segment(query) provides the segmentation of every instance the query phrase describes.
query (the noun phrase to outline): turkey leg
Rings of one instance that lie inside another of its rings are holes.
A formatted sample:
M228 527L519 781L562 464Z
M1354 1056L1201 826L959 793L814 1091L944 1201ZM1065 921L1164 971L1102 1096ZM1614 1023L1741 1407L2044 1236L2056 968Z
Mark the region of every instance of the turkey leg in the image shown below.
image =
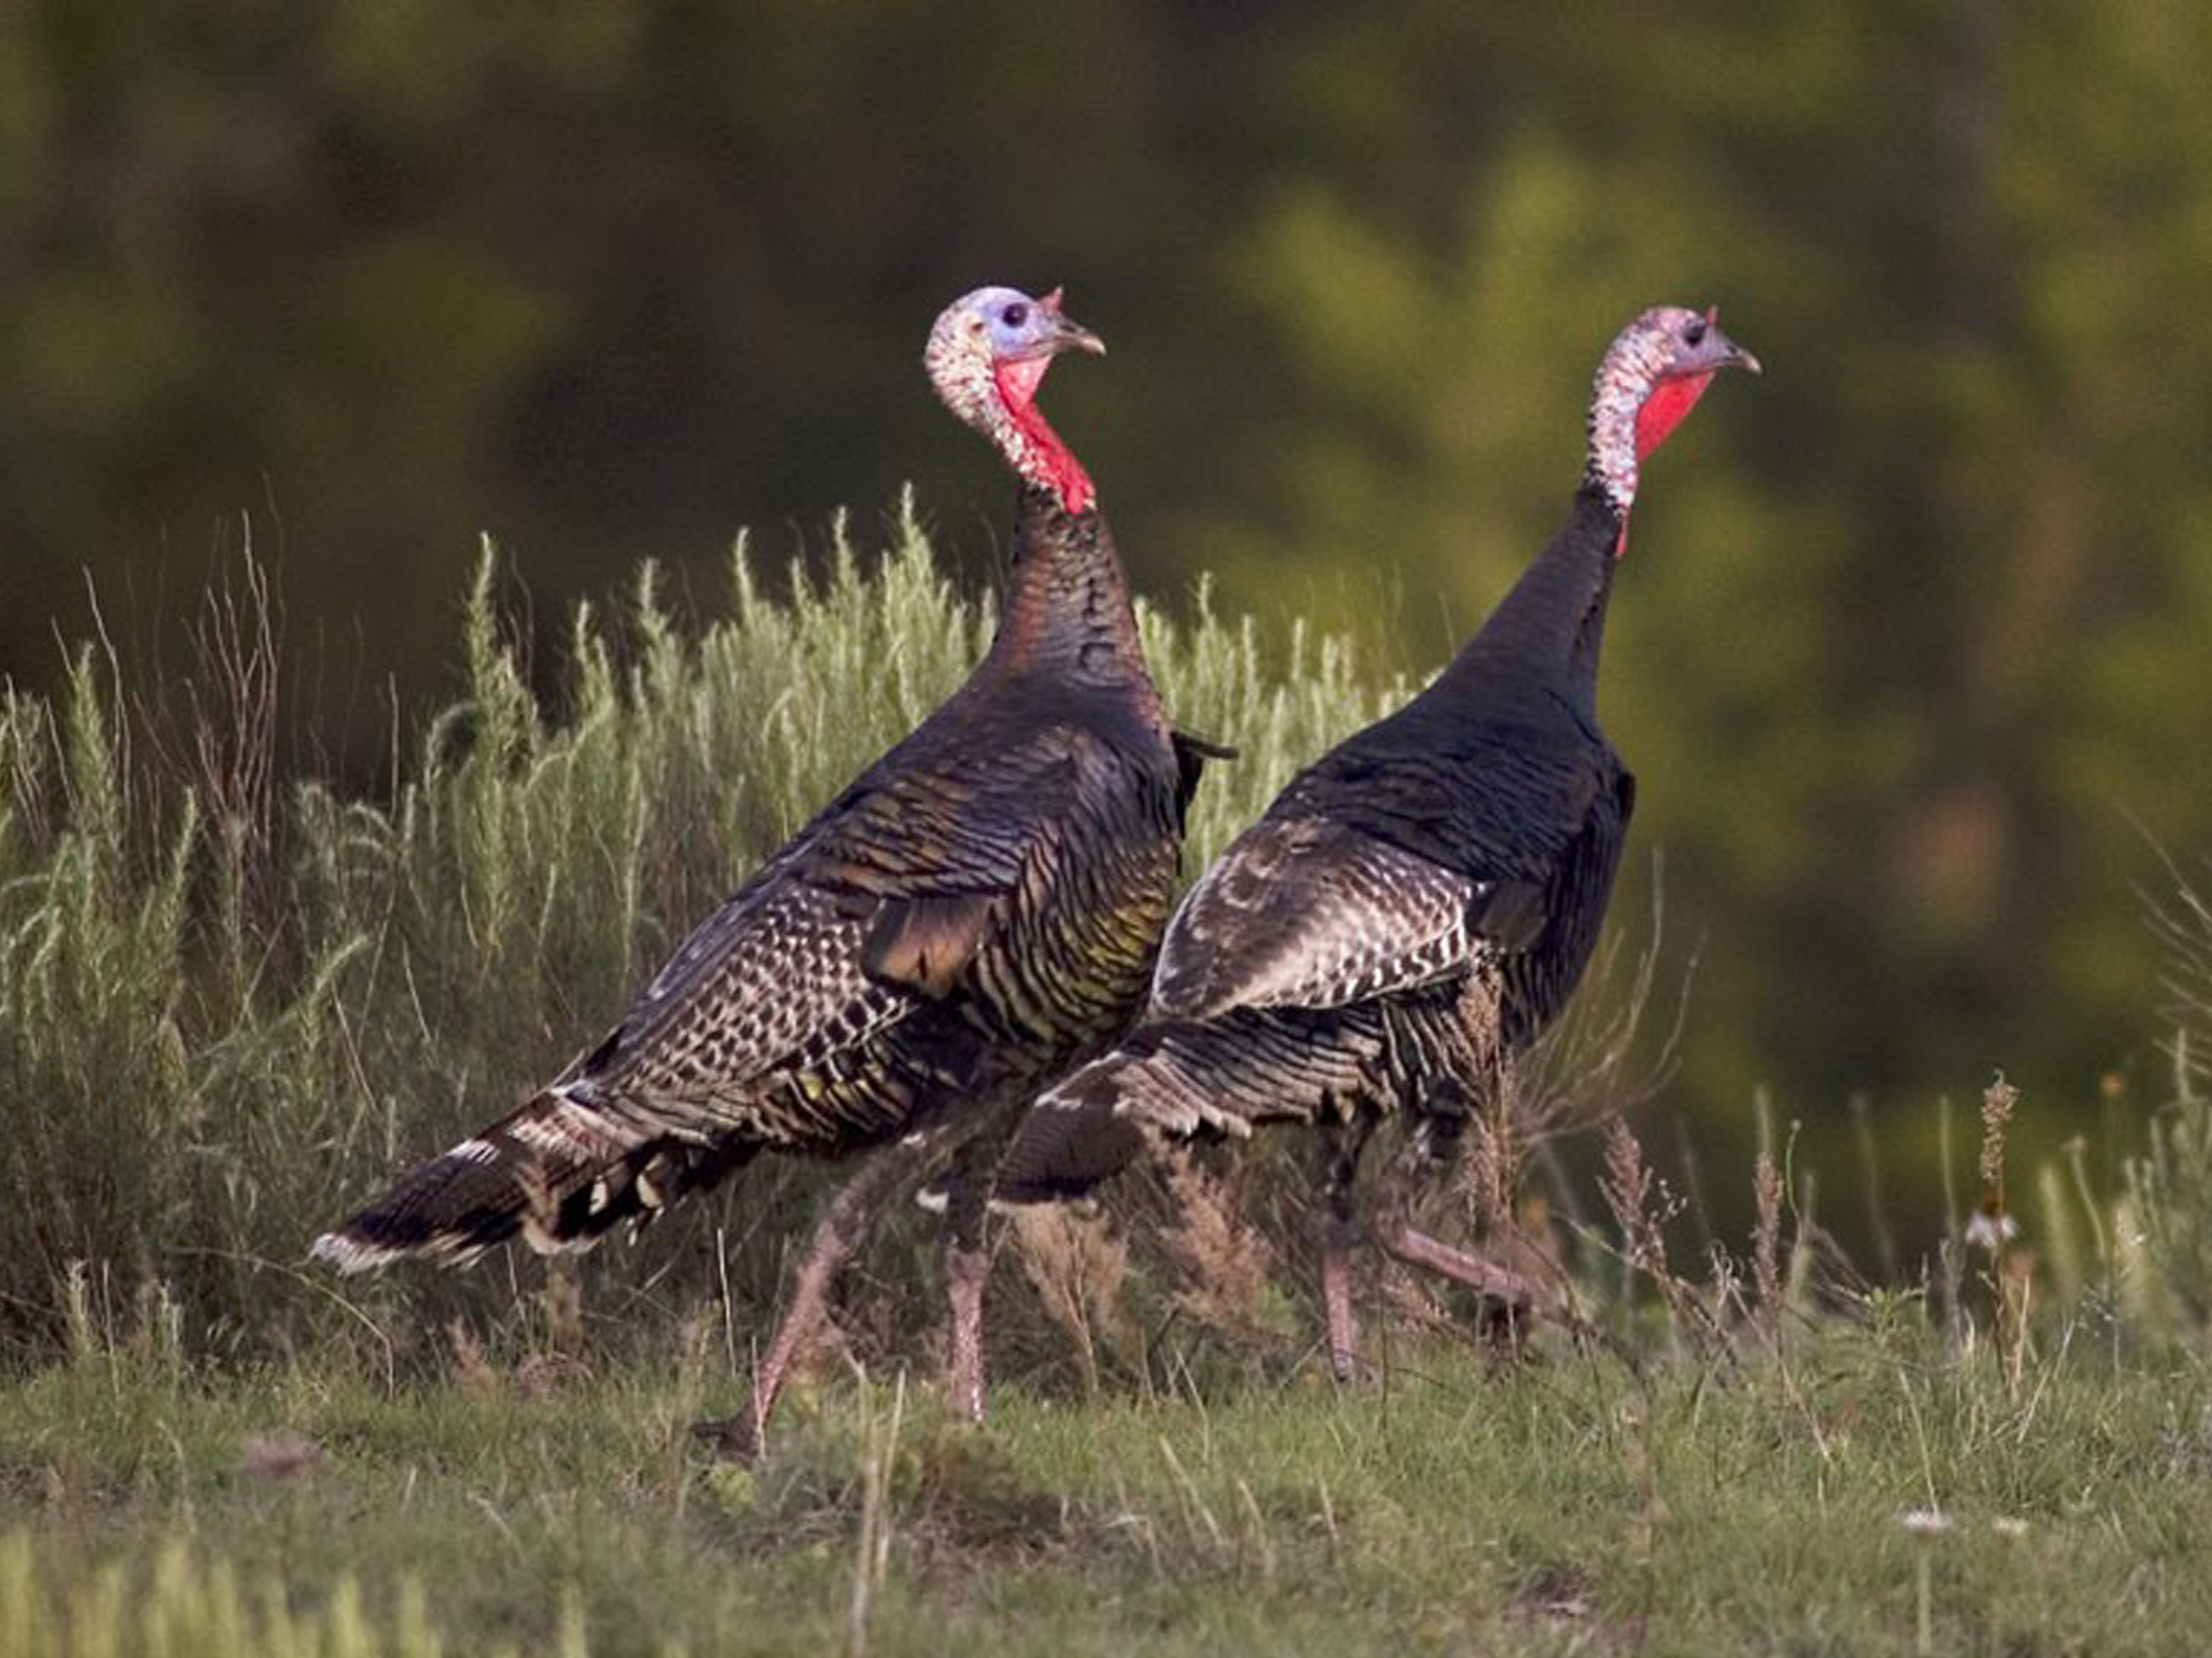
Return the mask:
M830 1200L816 1224L786 1310L757 1368L750 1403L740 1415L696 1424L692 1432L710 1442L719 1458L736 1461L753 1461L763 1449L765 1427L791 1363L823 1321L830 1284L866 1232L885 1198L925 1165L941 1144L939 1133L924 1130L872 1151Z
M985 1380L982 1336L982 1305L991 1261L987 1236L988 1202L994 1171L1020 1114L1018 1107L998 1114L986 1127L961 1144L946 1176L943 1265L950 1317L949 1386L951 1406L964 1420L981 1424L985 1415Z
M1351 1382L1358 1372L1357 1332L1352 1298L1352 1251L1359 1236L1355 1211L1354 1191L1359 1161L1375 1124L1371 1114L1363 1113L1355 1121L1323 1127L1321 1144L1322 1206L1316 1217L1316 1240L1330 1369L1339 1382Z

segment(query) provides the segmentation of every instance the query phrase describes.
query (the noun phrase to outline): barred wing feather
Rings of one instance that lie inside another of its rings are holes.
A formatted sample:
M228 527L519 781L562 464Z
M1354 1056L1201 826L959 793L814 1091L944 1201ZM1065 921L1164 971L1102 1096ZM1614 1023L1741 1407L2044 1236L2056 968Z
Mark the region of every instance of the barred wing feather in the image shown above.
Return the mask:
M1451 977L1499 950L1523 943L1537 907L1537 890L1526 884L1477 881L1340 823L1289 815L1264 818L1239 838L1192 890L1176 916L1164 944L1148 1017L1163 1020L1202 1021L1236 1009L1339 1007Z
M1006 754L985 780L880 766L847 792L692 933L614 1031L568 1074L712 1108L750 1096L776 1074L819 1066L950 993L1008 912L1028 864L1064 809L1074 772L1066 755L1033 745Z

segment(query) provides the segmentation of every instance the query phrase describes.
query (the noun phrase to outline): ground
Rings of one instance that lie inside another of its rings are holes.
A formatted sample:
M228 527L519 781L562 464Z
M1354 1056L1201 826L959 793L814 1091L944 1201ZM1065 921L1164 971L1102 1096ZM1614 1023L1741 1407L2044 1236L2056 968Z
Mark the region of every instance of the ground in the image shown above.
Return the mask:
M1693 1353L1662 1337L1640 1357L1552 1337L1509 1363L1450 1340L1403 1348L1382 1381L1345 1392L1309 1363L1224 1385L1135 1387L1085 1401L1010 1384L981 1431L946 1421L930 1382L855 1375L802 1398L759 1467L713 1467L684 1429L735 1389L716 1348L701 1339L607 1363L476 1355L446 1376L396 1383L363 1366L310 1363L225 1375L126 1351L95 1351L7 1387L0 1420L0 1651L14 1654L281 1652L1097 1653L2191 1653L2212 1625L2212 1394L2201 1361L2121 1353L2085 1322L2015 1363L1881 1309L1760 1344Z

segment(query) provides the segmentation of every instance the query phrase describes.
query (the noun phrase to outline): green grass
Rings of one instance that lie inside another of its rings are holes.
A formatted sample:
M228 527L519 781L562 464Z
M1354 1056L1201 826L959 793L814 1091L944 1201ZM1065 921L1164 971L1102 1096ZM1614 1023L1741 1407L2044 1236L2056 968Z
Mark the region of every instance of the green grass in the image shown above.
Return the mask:
M1342 1396L1307 1370L1263 1386L1073 1403L1014 1388L981 1433L944 1423L931 1387L836 1382L811 1396L761 1470L709 1469L695 1458L682 1426L727 1383L694 1346L544 1376L487 1365L466 1382L387 1388L358 1373L309 1366L220 1377L102 1354L11 1386L0 1410L2 1649L11 1655L228 1651L227 1619L270 1651L555 1650L597 1653L1051 1651L1073 1655L1253 1652L2194 1652L2212 1611L2202 1520L2212 1492L2212 1392L2202 1367L2122 1370L2080 1346L2037 1361L2009 1388L1990 1355L1962 1356L1909 1322L1807 1340L1787 1380L1770 1364L1734 1376L1682 1363L1632 1370L1563 1346L1497 1373L1452 1348L1406 1351L1386 1388ZM1942 1531L1909 1530L1916 1512L1942 1514Z
M865 559L839 527L828 574L769 598L740 550L725 613L679 626L644 576L617 616L575 619L554 692L534 693L488 556L463 623L464 692L398 752L392 789L374 800L279 775L270 604L256 571L210 600L192 679L155 694L88 650L59 702L0 697L0 1655L794 1652L2196 1653L2212 1624L2212 913L2187 878L2159 925L2172 950L2172 1093L2104 1187L2081 1157L2011 1182L2024 1235L1992 1256L1950 1226L1938 1254L1901 1282L1866 1282L1819 1226L1810 1172L1694 1171L1764 1193L1758 1233L1723 1240L1616 1134L1601 1185L1510 1157L1433 1201L1433 1224L1483 1236L1542 1278L1554 1311L1526 1356L1505 1361L1395 1272L1363 1286L1380 1385L1340 1393L1321 1373L1295 1137L1121 1182L1103 1209L1040 1212L1003 1230L991 1321L995 1420L976 1433L941 1418L931 1226L896 1215L852 1275L830 1344L750 1473L707 1466L684 1428L740 1400L746 1360L823 1170L766 1166L647 1236L552 1272L530 1259L343 1282L305 1265L306 1242L402 1165L487 1118L595 1034L694 917L967 671L991 622L944 581L908 509ZM1274 653L1200 604L1181 627L1146 613L1147 647L1179 720L1243 751L1207 775L1194 828L1194 866L1258 811L1293 768L1401 692L1363 679L1341 642L1298 636ZM1654 977L1617 938L1559 1041L1526 1074L1543 1112L1589 1120L1632 1103L1658 1056L1636 1022Z

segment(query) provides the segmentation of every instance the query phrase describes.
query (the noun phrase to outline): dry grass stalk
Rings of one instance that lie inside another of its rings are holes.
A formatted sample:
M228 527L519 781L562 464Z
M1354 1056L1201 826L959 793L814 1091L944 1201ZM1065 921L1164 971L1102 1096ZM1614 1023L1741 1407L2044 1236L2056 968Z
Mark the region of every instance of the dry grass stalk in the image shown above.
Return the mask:
M1984 1092L1981 1110L1983 1136L1978 1161L1982 1184L1981 1217L2004 1236L2011 1236L2011 1225L2004 1198L2005 1137L2019 1097L2019 1090L1998 1072Z
M1744 1312L1765 1325L1757 1310L1747 1298L1739 1263L1720 1240L1715 1239L1708 1242L1706 1254L1708 1280L1710 1287L1708 1298L1717 1323L1725 1319L1732 1309Z
M1592 1127L1609 1116L1628 1112L1656 1095L1671 1072L1687 1010L1690 975L1686 971L1678 991L1670 992L1669 1023L1652 1044L1643 1041L1644 1020L1656 993L1663 912L1663 865L1654 856L1650 929L1640 945L1632 947L1626 927L1608 928L1572 1002L1539 1040L1514 1062L1510 1081L1516 1144L1523 1150Z
M236 841L242 852L257 853L269 846L276 821L279 654L277 636L283 611L264 566L254 556L249 544L240 567L243 596L227 576L210 586L191 635L196 671L184 686L191 776L200 799L219 823L226 842Z
M1780 1236L1783 1181L1771 1152L1763 1148L1758 1154L1754 1175L1756 1214L1753 1259L1753 1282L1757 1300L1757 1316L1764 1334L1770 1342L1779 1341L1784 1303L1784 1285L1780 1261Z
M2033 1268L2027 1251L2010 1248L2019 1229L2007 1206L2004 1184L2006 1136L2019 1101L2019 1090L1998 1072L1983 1093L1981 1109L1983 1136L1978 1161L1983 1195L1967 1230L1968 1241L1987 1248L1991 1254L1991 1284L1996 1300L1996 1340L2001 1363L2009 1383L2016 1387L2024 1364L2027 1309Z
M1469 1327L1466 1321L1457 1318L1437 1293L1440 1287L1428 1273L1419 1274L1398 1261L1385 1257L1376 1277L1376 1286L1397 1329L1425 1337L1465 1338Z
M554 1353L570 1359L580 1358L585 1351L586 1339L581 1281L577 1260L570 1254L548 1257L544 1279L537 1298L548 1341Z
M456 1386L465 1394L480 1400L491 1400L503 1393L502 1380L489 1359L480 1338L458 1316L447 1322L447 1333L452 1353L452 1376Z
M847 1652L853 1658L865 1658L872 1650L871 1620L874 1601L886 1579L893 1537L890 1490L905 1409L905 1376L902 1371L896 1379L891 1405L885 1418L876 1418L872 1412L865 1424L866 1442L861 1461L861 1509L847 1624Z
M1505 1237L1513 1229L1516 1199L1521 1182L1521 1146L1516 1133L1515 1095L1510 1073L1502 1078L1492 1108L1478 1113L1471 1122L1463 1183L1483 1235L1492 1239Z
M0 792L15 828L31 848L44 855L52 850L58 830L50 783L50 762L60 742L52 710L46 704L15 692L11 686L0 685L0 760L4 760L5 782Z
M1102 1339L1118 1345L1125 1337L1121 1298L1128 1266L1127 1246L1101 1212L1072 1205L1024 1206L1012 1211L1013 1230L1024 1275L1049 1318L1066 1335L1075 1352L1087 1395L1096 1396L1099 1385L1097 1349Z
M1168 1147L1161 1159L1176 1215L1163 1240L1182 1272L1174 1299L1176 1309L1207 1327L1231 1334L1249 1334L1261 1327L1261 1311L1276 1257L1261 1230L1245 1222L1225 1182L1210 1172L1183 1147Z
M1608 1126L1600 1187L1622 1237L1621 1258L1632 1272L1643 1272L1659 1291L1673 1317L1676 1331L1694 1345L1709 1351L1726 1351L1726 1342L1710 1310L1699 1303L1693 1286L1674 1272L1668 1264L1662 1228L1672 1209L1664 1185L1644 1162L1640 1145L1623 1119L1616 1116Z
M1657 1178L1644 1162L1640 1144L1622 1118L1617 1115L1607 1125L1601 1190L1620 1234L1622 1259L1632 1271L1643 1271L1662 1279L1669 1276L1660 1223L1650 1207Z

